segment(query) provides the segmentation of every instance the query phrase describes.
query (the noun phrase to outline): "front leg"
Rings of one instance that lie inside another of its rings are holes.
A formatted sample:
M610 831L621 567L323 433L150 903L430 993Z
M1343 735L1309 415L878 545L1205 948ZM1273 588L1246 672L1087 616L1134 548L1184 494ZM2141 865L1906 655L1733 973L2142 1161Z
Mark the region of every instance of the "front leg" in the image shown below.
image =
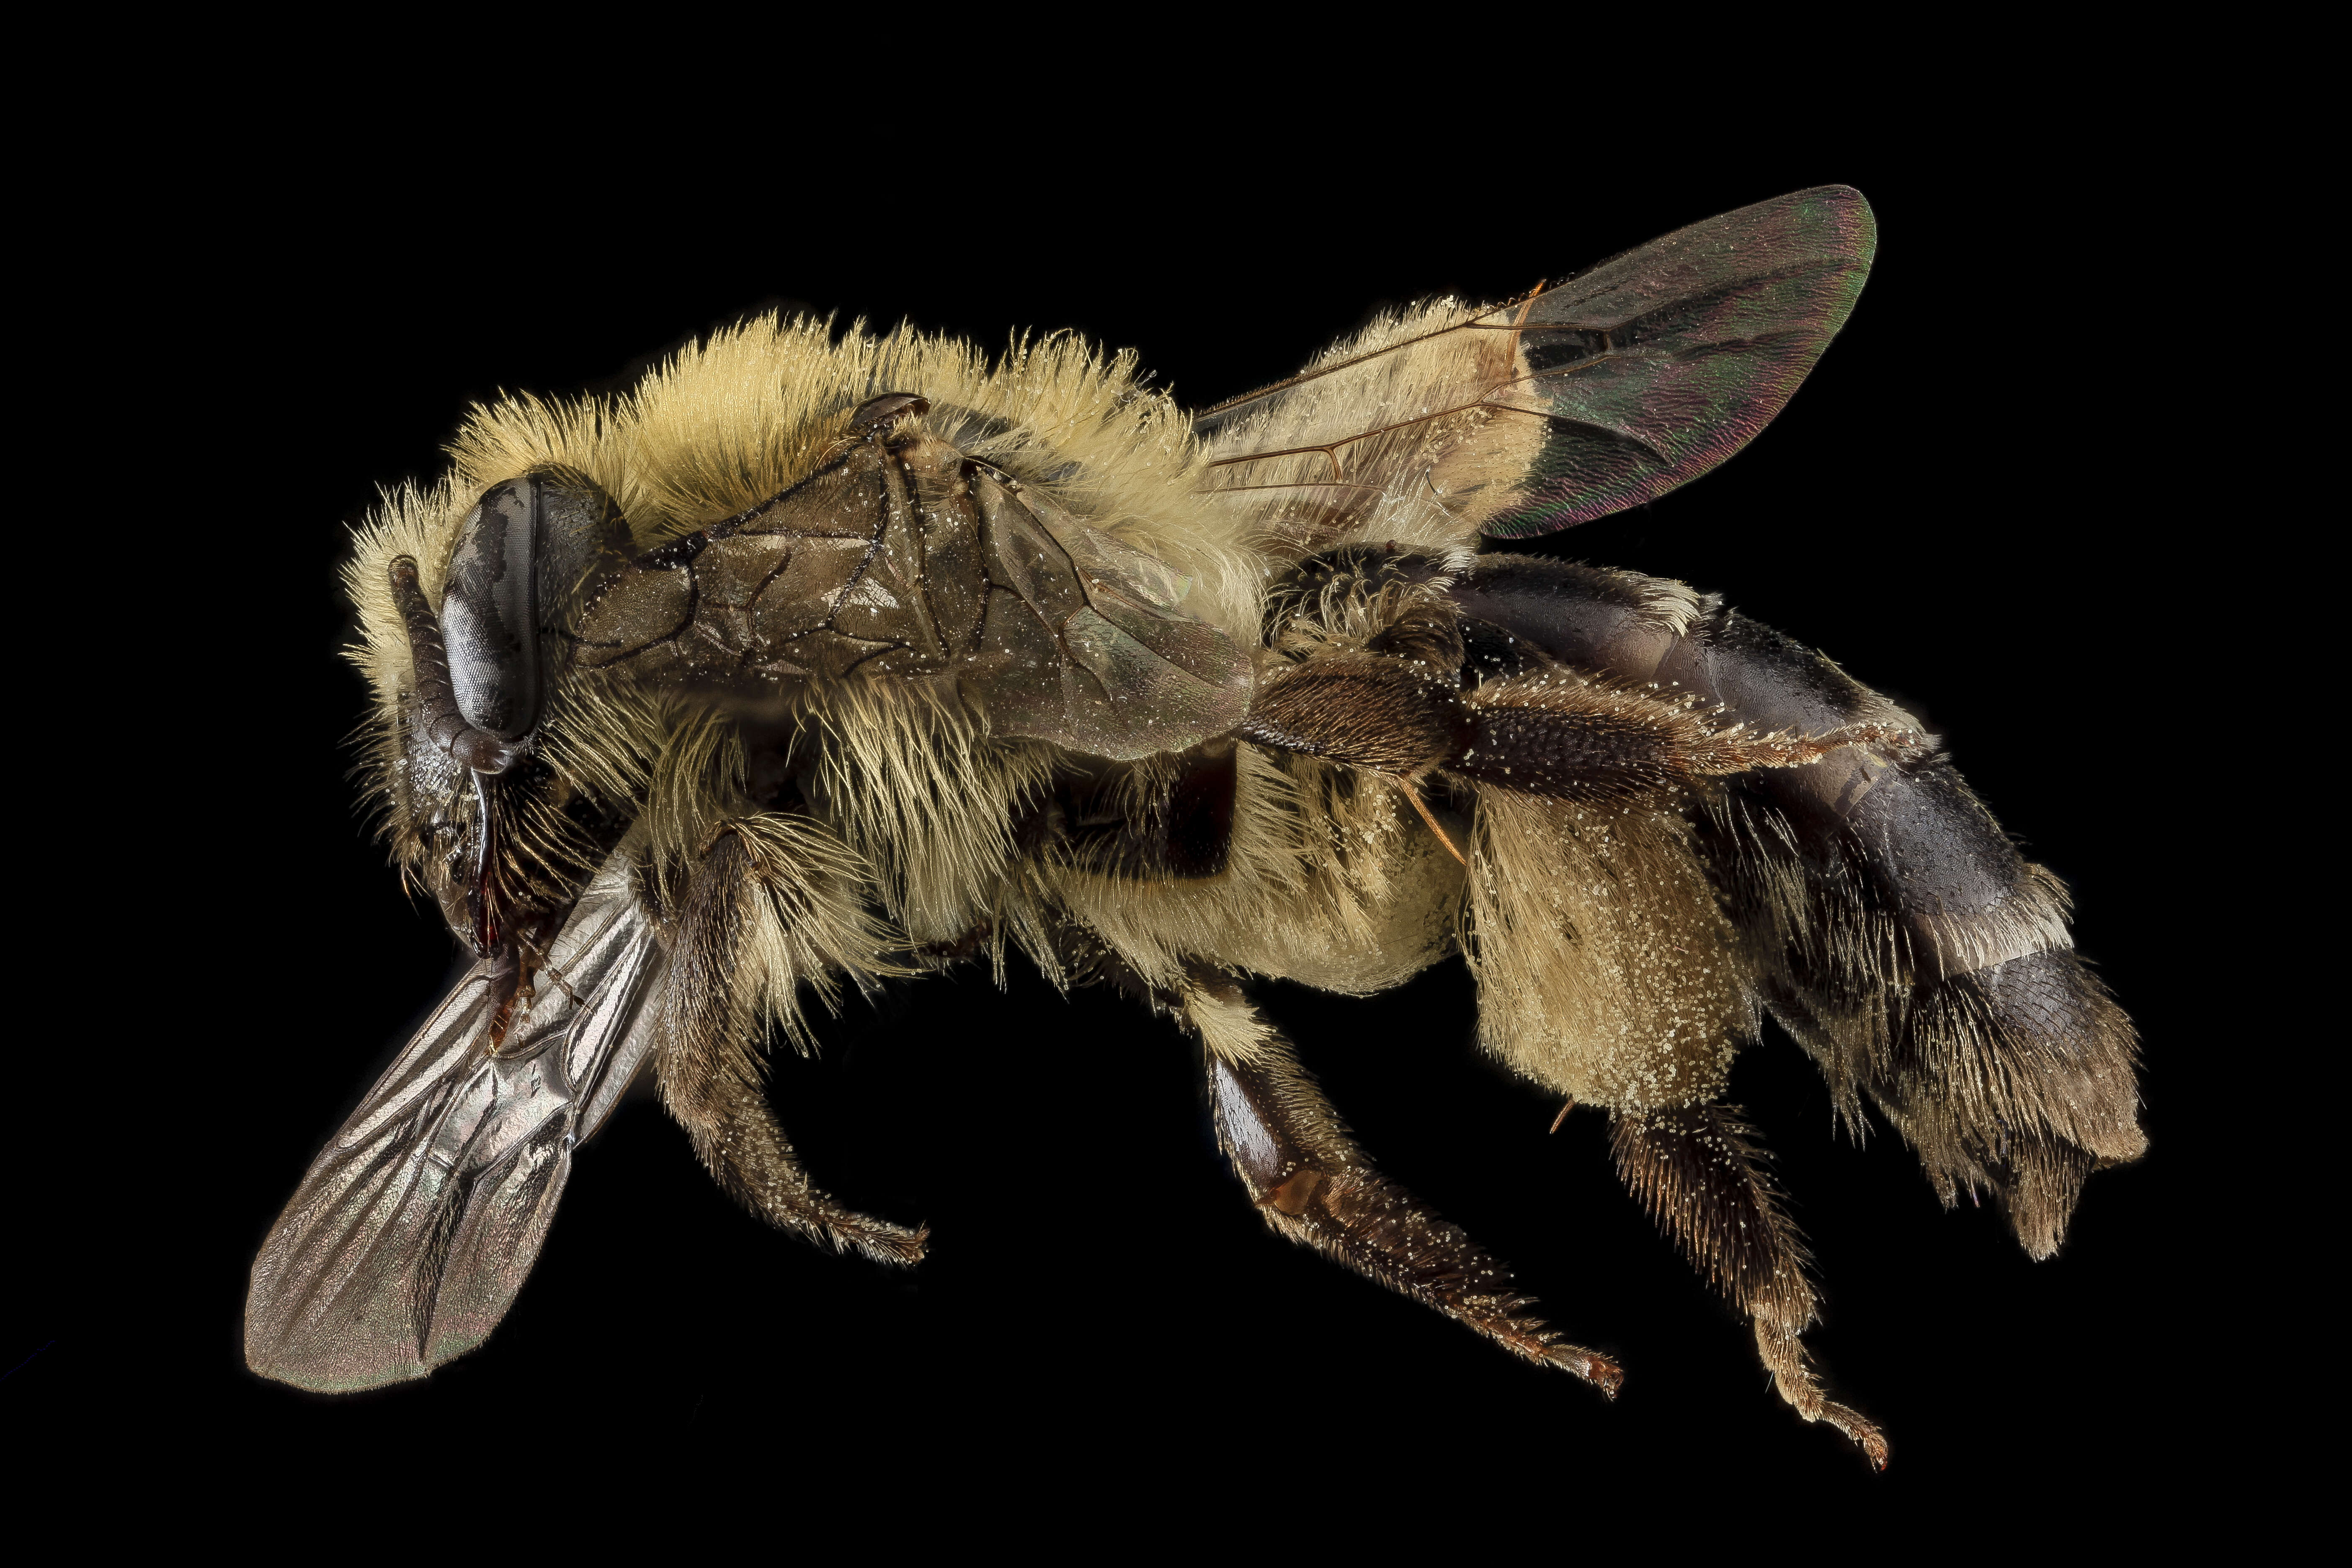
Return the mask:
M920 1261L929 1230L904 1227L852 1211L813 1184L762 1094L757 1050L761 1025L746 992L751 966L747 926L752 900L761 897L769 863L739 829L719 834L696 869L674 934L662 1018L665 1038L656 1070L663 1103L688 1133L697 1154L723 1190L767 1223L837 1250L854 1250L880 1263L908 1264Z
M1533 1300L1512 1289L1508 1269L1416 1196L1381 1176L1345 1131L1332 1108L1297 1064L1286 1041L1260 1020L1236 988L1223 982L1197 984L1183 998L1181 1013L1202 1040L1219 1143L1270 1227L1475 1329L1525 1358L1572 1373L1613 1397L1622 1379L1622 1368L1607 1357L1564 1341L1532 1314Z

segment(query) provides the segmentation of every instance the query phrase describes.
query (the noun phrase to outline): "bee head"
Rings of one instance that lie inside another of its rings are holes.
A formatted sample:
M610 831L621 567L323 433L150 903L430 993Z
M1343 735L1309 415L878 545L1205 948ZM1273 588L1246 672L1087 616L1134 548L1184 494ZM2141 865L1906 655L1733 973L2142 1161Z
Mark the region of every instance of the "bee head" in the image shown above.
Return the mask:
M506 481L488 489L458 531L446 570L443 599L437 614L423 595L415 561L404 555L390 563L391 585L407 627L415 677L416 710L411 742L446 755L479 774L502 773L526 749L546 710L550 679L560 671L583 585L626 549L627 531L609 500L593 482L575 475L549 471Z
M425 597L416 560L403 554L389 562L389 582L407 633L415 685L402 739L411 781L438 780L425 836L444 839L443 851L426 857L425 878L454 926L485 952L496 942L500 910L527 904L528 867L501 846L500 820L544 816L506 797L509 771L531 752L569 658L579 606L592 580L627 556L628 531L604 492L583 476L549 469L492 485L467 515L452 542L438 610ZM457 795L472 795L471 823L461 825Z
M550 676L560 668L583 584L612 556L626 549L627 531L604 492L583 477L551 472L529 475L489 487L465 521L454 542L437 616L423 598L415 562L404 556L392 562L393 586L407 625L417 675L418 736L478 773L501 773L524 749L544 713Z

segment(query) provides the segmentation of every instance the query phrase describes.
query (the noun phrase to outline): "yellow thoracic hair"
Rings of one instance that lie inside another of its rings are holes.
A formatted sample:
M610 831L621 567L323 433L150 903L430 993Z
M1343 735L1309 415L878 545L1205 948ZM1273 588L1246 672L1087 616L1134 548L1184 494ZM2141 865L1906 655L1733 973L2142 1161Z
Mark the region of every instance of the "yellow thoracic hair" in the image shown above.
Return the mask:
M361 616L362 639L352 657L372 679L384 719L410 682L406 637L385 580L389 562L403 553L417 560L425 597L437 605L453 539L475 500L488 486L547 467L572 469L595 481L618 505L641 549L720 521L806 478L858 403L888 391L916 392L932 403L931 426L958 448L1048 490L1057 502L1097 527L1160 559L1193 582L1186 609L1255 645L1267 567L1244 534L1253 520L1237 509L1202 502L1201 454L1183 414L1165 394L1142 388L1132 351L1107 353L1067 333L1015 341L993 361L967 342L903 328L877 337L856 326L838 335L829 321L768 314L679 350L626 394L564 399L510 395L473 409L451 446L452 468L439 482L389 490L361 528L345 582Z
M1105 353L1070 334L1016 340L992 359L966 342L901 329L883 335L771 313L677 351L625 393L564 399L510 395L474 407L450 447L451 467L438 481L390 491L362 526L344 574L362 632L351 654L374 689L370 757L378 803L389 805L395 857L414 873L424 852L414 825L443 798L468 809L453 780L422 776L400 743L401 706L415 687L408 635L387 583L393 559L413 557L427 600L437 606L455 540L476 500L490 486L541 469L564 469L592 479L617 504L641 550L739 513L807 478L859 404L886 392L911 392L929 399L933 431L1191 579L1185 606L1249 647L1257 641L1266 566L1238 535L1246 520L1196 497L1202 462L1186 417L1165 394L1143 389L1132 353ZM978 766L976 715L940 711L911 691L831 694L859 708L856 757L891 789L842 788L850 854L868 858L887 911L923 939L986 912L971 907L1008 852L998 824L929 807L1032 788L1051 766L1017 747ZM709 734L692 698L576 680L554 693L540 751L577 789L648 807L655 869L685 860L725 805L724 769L706 765ZM509 847L551 865L568 858L552 829ZM915 789L898 753L912 745L927 761Z
M1312 449L1243 470L1215 466L1244 451L1307 448L1453 399L1474 376L1476 335L1438 333L1473 308L1444 299L1382 317L1316 360L1318 368L1398 348L1359 372L1306 382L1200 442L1170 395L1143 387L1133 351L1105 352L1069 333L1015 339L993 360L969 342L901 328L882 336L807 317L761 316L676 352L625 394L564 399L510 395L474 408L450 447L451 470L436 483L391 490L362 525L346 580L362 616L362 644L352 651L386 706L407 683L407 643L384 579L392 557L414 556L427 599L437 605L450 546L471 504L488 487L541 468L568 468L594 480L616 502L642 549L726 519L805 479L857 404L887 392L912 392L930 400L932 428L951 445L1046 490L1061 507L1163 562L1192 583L1185 608L1249 645L1256 644L1267 576L1299 552L1290 512L1325 499L1326 459ZM1387 478L1396 488L1313 548L1376 538L1444 554L1466 548L1528 460L1534 421L1507 421L1462 442L1434 426L1412 439L1439 442Z
M952 446L1046 492L1057 504L1189 579L1184 608L1250 647L1260 644L1268 581L1297 553L1255 490L1219 497L1214 460L1234 445L1231 432L1205 448L1170 395L1143 387L1132 352L1106 353L1068 333L1014 340L994 359L964 342L901 329L884 334L770 313L679 350L625 393L567 399L507 395L473 408L450 447L451 468L437 482L391 490L362 526L344 574L362 625L352 656L373 685L373 781L397 827L416 816L400 805L452 793L446 780L414 778L399 742L401 705L414 687L408 637L386 580L394 557L414 557L426 599L437 606L454 540L476 500L491 485L550 468L584 475L614 500L641 550L727 519L807 479L858 405L883 393L911 392L929 400L930 429ZM887 915L925 942L984 914L985 889L1010 851L994 828L925 805L986 802L999 813L1053 771L1051 760L984 742L984 721L896 689L859 696L835 689L822 702L859 708L855 759L869 790L838 780L846 851L868 862ZM687 762L700 735L692 698L580 680L557 694L541 733L541 753L576 787L614 804L635 799L651 809L658 866L678 859L726 792ZM1327 380L1259 420L1258 439L1328 438L1334 429L1368 427L1394 397L1425 400L1418 382L1399 393L1395 377L1443 377L1448 340L1412 350L1360 388ZM1349 534L1458 551L1473 531L1468 520L1421 501L1373 510ZM1349 353L1417 332L1461 307L1444 301L1374 327ZM1267 842L1266 888L1291 881L1290 858ZM552 839L517 847L553 864L566 852ZM394 831L395 855L413 868L419 846ZM908 773L893 747L919 749L926 767ZM1244 823L1242 863L1258 841ZM1166 954L1136 952L1147 973Z

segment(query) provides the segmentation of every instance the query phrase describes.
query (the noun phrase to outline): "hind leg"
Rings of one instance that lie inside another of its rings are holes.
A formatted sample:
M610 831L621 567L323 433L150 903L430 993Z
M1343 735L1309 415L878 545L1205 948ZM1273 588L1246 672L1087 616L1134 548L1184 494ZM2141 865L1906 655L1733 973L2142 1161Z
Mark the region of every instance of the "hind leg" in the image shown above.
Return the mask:
M1534 1301L1512 1289L1508 1269L1419 1198L1383 1177L1345 1131L1331 1106L1294 1058L1287 1041L1259 1019L1235 987L1214 982L1191 988L1179 1007L1203 1043L1206 1073L1220 1144L1269 1227L1470 1327L1530 1361L1559 1367L1614 1396L1623 1373L1611 1359L1568 1342L1532 1314Z
M1808 1421L1827 1421L1861 1447L1875 1469L1885 1467L1888 1445L1877 1427L1856 1412L1826 1399L1808 1366L1801 1334L1814 1321L1815 1297L1805 1272L1808 1258L1800 1236L1782 1212L1752 1133L1731 1107L1706 1105L1673 1110L1612 1114L1612 1150L1621 1177L1696 1268L1750 1320L1760 1358L1783 1397Z

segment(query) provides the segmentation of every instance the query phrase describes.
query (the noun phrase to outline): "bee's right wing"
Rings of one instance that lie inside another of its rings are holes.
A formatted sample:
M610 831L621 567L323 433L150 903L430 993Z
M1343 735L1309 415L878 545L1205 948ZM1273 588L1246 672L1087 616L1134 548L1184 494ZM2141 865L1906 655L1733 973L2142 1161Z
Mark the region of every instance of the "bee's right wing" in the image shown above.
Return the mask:
M1212 407L1195 421L1209 476L1202 489L1248 513L1252 532L1301 554L1352 539L1400 537L1399 509L1443 508L1462 544L1476 531L1511 539L1549 532L1654 499L1733 456L1783 408L1853 309L1874 256L1875 224L1866 200L1850 186L1825 186L1780 196L1694 224L1508 304L1486 309L1446 300L1381 321L1355 342L1338 345L1296 377Z
M572 1147L602 1123L655 1045L654 994L665 959L633 888L628 858L616 852L574 907L537 979L535 998L494 1057L488 1050L497 989L485 963L470 969L319 1156L262 1247L253 1268L246 1315L247 1364L264 1375L311 1390L351 1391L418 1377L480 1343L504 1314L534 1260L570 1171Z

